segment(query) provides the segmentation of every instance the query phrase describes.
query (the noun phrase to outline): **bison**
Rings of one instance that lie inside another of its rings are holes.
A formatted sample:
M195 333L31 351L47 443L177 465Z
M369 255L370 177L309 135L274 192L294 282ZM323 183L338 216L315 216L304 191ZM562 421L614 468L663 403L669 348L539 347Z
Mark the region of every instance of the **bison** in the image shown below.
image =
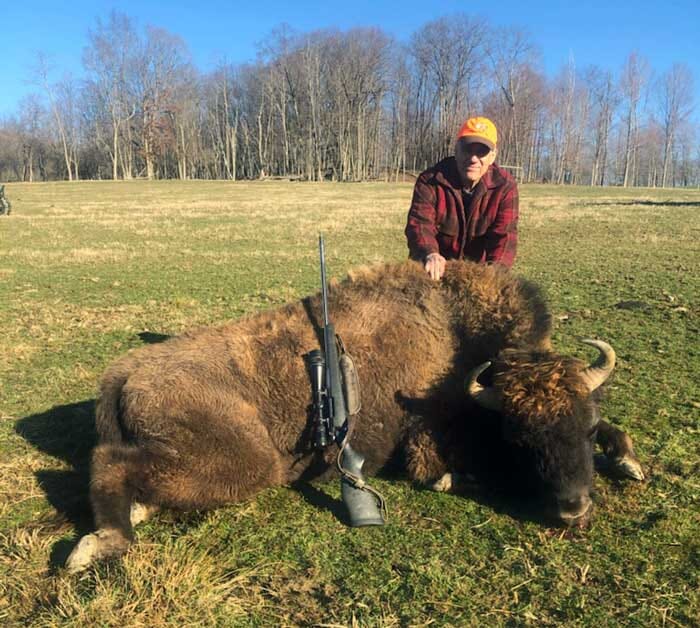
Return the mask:
M601 420L597 403L600 387L615 366L613 349L602 341L589 341L601 355L592 366L557 354L551 349L551 315L538 287L497 266L451 261L441 282L432 281L417 262L408 262L359 270L329 289L329 310L337 330L354 359L362 386L362 409L353 421L352 445L366 457L364 472L372 474L398 459L412 479L438 490L458 490L459 479L475 472L475 462L483 462L512 486L516 478L518 487L566 524L583 524L590 514L594 442L601 444L607 457L634 478L644 477L628 436ZM161 506L182 510L208 509L246 499L264 488L307 480L332 471L333 447L320 452L311 447L311 388L304 355L320 345L320 297L315 297L215 327L203 328L133 351L110 365L102 379L96 409L97 444L92 454L90 496L97 531L82 538L67 560L68 570L79 571L95 560L123 555L133 539L133 525Z

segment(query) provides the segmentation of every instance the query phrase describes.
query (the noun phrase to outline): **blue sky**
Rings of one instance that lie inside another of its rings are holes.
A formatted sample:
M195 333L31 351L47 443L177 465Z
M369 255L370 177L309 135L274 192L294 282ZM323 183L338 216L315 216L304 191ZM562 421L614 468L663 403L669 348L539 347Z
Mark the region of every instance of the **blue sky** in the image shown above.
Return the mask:
M688 64L695 78L696 120L700 109L700 0L667 0L660 2L621 0L590 0L575 2L529 0L471 3L442 0L438 3L410 0L401 2L377 0L329 0L325 2L268 0L264 2L226 2L219 0L177 3L152 0L114 2L77 0L63 3L34 0L22 3L8 0L0 13L2 28L0 32L0 117L15 113L22 96L37 89L27 83L29 68L38 50L47 53L56 67L56 79L67 71L79 78L82 72L81 57L89 28L93 27L97 17L106 18L113 8L132 17L140 29L149 24L161 27L181 36L189 46L194 62L200 70L207 71L223 58L235 63L254 60L257 46L273 28L285 22L300 32L329 27L377 26L405 42L411 33L433 18L458 12L482 17L495 26L514 26L529 32L531 39L541 52L544 71L552 77L572 56L578 69L593 63L617 73L630 52L635 50L647 59L655 72L661 73L677 62Z

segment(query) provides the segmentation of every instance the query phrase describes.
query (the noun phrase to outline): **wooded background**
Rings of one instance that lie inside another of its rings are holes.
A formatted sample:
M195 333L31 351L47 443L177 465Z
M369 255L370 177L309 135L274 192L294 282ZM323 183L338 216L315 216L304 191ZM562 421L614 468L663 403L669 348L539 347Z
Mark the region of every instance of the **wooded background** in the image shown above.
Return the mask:
M573 58L554 76L546 76L532 38L516 28L498 28L464 14L429 21L404 42L397 41L377 27L297 33L284 26L269 34L254 63L234 65L222 61L213 72L202 73L193 65L185 42L178 36L154 26L140 30L130 16L113 12L88 32L83 55L84 78L53 78L61 73L44 54L37 55L30 73L37 90L18 104L17 114L0 121L0 181L157 178L244 179L279 177L312 180L404 180L451 153L454 136L462 121L472 114L493 118L500 132L498 163L507 166L520 181L623 186L700 186L700 150L696 122L692 122L693 75L680 61L662 73L654 73L648 61L633 51L619 62L617 73L598 67L577 68Z

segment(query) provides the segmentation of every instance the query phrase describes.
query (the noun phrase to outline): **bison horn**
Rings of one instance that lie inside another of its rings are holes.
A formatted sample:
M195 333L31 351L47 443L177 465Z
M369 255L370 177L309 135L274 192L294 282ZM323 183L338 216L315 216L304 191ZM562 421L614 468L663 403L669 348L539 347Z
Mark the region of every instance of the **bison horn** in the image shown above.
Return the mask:
M493 387L485 387L478 383L478 377L491 366L491 362L487 361L473 369L468 376L466 383L466 389L468 394L480 405L485 408L497 411L501 411L502 405L499 396Z
M616 358L615 353L612 347L604 341L588 339L585 339L581 342L595 347L600 351L600 355L595 363L592 364L582 371L581 375L586 385L590 392L594 391L606 381L610 375L615 365Z

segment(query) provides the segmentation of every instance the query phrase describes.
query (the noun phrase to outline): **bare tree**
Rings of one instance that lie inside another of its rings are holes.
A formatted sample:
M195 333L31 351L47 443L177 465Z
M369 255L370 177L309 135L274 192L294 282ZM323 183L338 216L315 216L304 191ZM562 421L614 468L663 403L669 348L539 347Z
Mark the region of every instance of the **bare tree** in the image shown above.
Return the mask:
M407 146L409 135L409 128L411 81L410 68L397 43L391 56L396 59L393 67L393 71L390 75L388 88L389 94L389 105L391 114L388 132L387 153L387 179L392 172L394 180L398 181L401 174L401 180L405 180L408 154Z
M237 167L236 169L238 123L240 112L237 93L239 89L235 73L235 69L225 63L221 63L214 73L202 84L207 92L204 98L208 115L206 122L215 158L214 175L219 178L237 179Z
M570 59L553 83L550 92L549 114L550 118L550 157L552 180L558 184L571 182L572 174L571 152L575 141L575 126L577 98L577 80L573 58Z
M608 148L610 131L614 113L619 104L619 97L610 71L604 71L597 67L589 67L584 75L584 80L587 86L590 101L593 141L593 159L590 180L590 185L604 185L608 159Z
M85 49L83 55L83 64L88 73L88 89L95 107L94 113L101 117L94 120L96 136L101 139L102 135L97 126L101 125L102 112L106 113L109 126L109 139L101 142L107 148L112 164L112 179L119 178L120 165L123 178L132 177L133 158L131 137L129 123L136 113L136 103L134 98L135 76L135 65L134 52L139 46L138 37L129 17L113 11L105 24L98 19L96 28L88 32L89 45Z
M322 79L325 74L326 59L323 54L323 46L307 38L300 53L302 72L299 87L306 96L302 101L306 106L306 120L304 137L306 146L305 171L309 180L323 180L325 165L325 156L324 135L322 127L322 113L321 109L323 96L322 85Z
M697 126L691 123L689 119L687 119L679 125L675 143L675 150L678 164L677 171L677 181L680 186L685 187L695 186L700 188L700 146L698 143Z
M140 105L141 123L141 153L145 163L146 176L149 180L155 178L158 159L163 157L176 144L176 131L172 123L175 103L179 96L178 88L187 83L187 73L189 69L189 54L182 39L161 28L147 27L146 38L137 60L137 91Z
M523 167L525 148L532 130L531 125L527 123L527 117L533 113L533 94L528 88L536 55L534 47L530 41L528 35L521 30L513 28L501 28L493 31L487 38L485 46L486 53L490 61L494 79L499 89L505 104L505 115L499 120L504 149L500 152L500 159L505 163L511 164L519 169Z
M194 73L191 68L183 69L175 88L178 97L173 98L171 105L166 111L174 136L173 148L177 167L177 177L181 179L191 178L193 173L193 165L196 158L199 131L198 124L199 87ZM165 170L165 176L170 176Z
M451 153L454 136L459 124L474 107L473 92L475 82L480 81L484 73L483 60L483 47L486 30L484 23L464 15L457 15L442 18L429 22L414 34L409 45L410 50L416 61L418 73L421 77L421 86L429 100L429 108L425 111L431 122L435 120L437 128L433 139L431 161ZM425 118L421 124L427 124Z
M330 58L335 71L328 79L328 91L333 103L333 113L328 122L331 129L335 129L335 141L338 156L337 169L342 180L362 180L372 175L375 171L374 155L377 141L377 116L381 115L384 95L386 88L386 55L390 40L377 29L355 29L344 35L338 33L331 39Z
M19 122L17 137L21 146L22 162L22 172L21 181L33 182L35 177L35 172L34 168L39 146L40 140L42 120L45 116L45 111L36 94L31 94L22 100L20 108L22 112Z
M635 179L632 175L637 148L637 142L639 106L642 92L650 77L650 70L647 61L634 52L627 57L620 79L620 88L625 108L625 120L626 134L624 154L622 184L626 188Z
M58 97L56 93L56 86L51 83L49 76L52 70L47 56L40 51L37 56L33 71L37 82L43 89L48 99L50 108L56 127L57 134L62 147L64 161L68 180L72 181L74 177L73 163L71 157L71 139L69 139L64 113L59 106Z
M663 166L661 180L661 187L667 187L670 166L672 159L672 153L679 126L686 120L692 111L693 91L693 79L692 74L687 66L682 64L674 64L671 69L662 75L655 91L658 95L664 134Z

